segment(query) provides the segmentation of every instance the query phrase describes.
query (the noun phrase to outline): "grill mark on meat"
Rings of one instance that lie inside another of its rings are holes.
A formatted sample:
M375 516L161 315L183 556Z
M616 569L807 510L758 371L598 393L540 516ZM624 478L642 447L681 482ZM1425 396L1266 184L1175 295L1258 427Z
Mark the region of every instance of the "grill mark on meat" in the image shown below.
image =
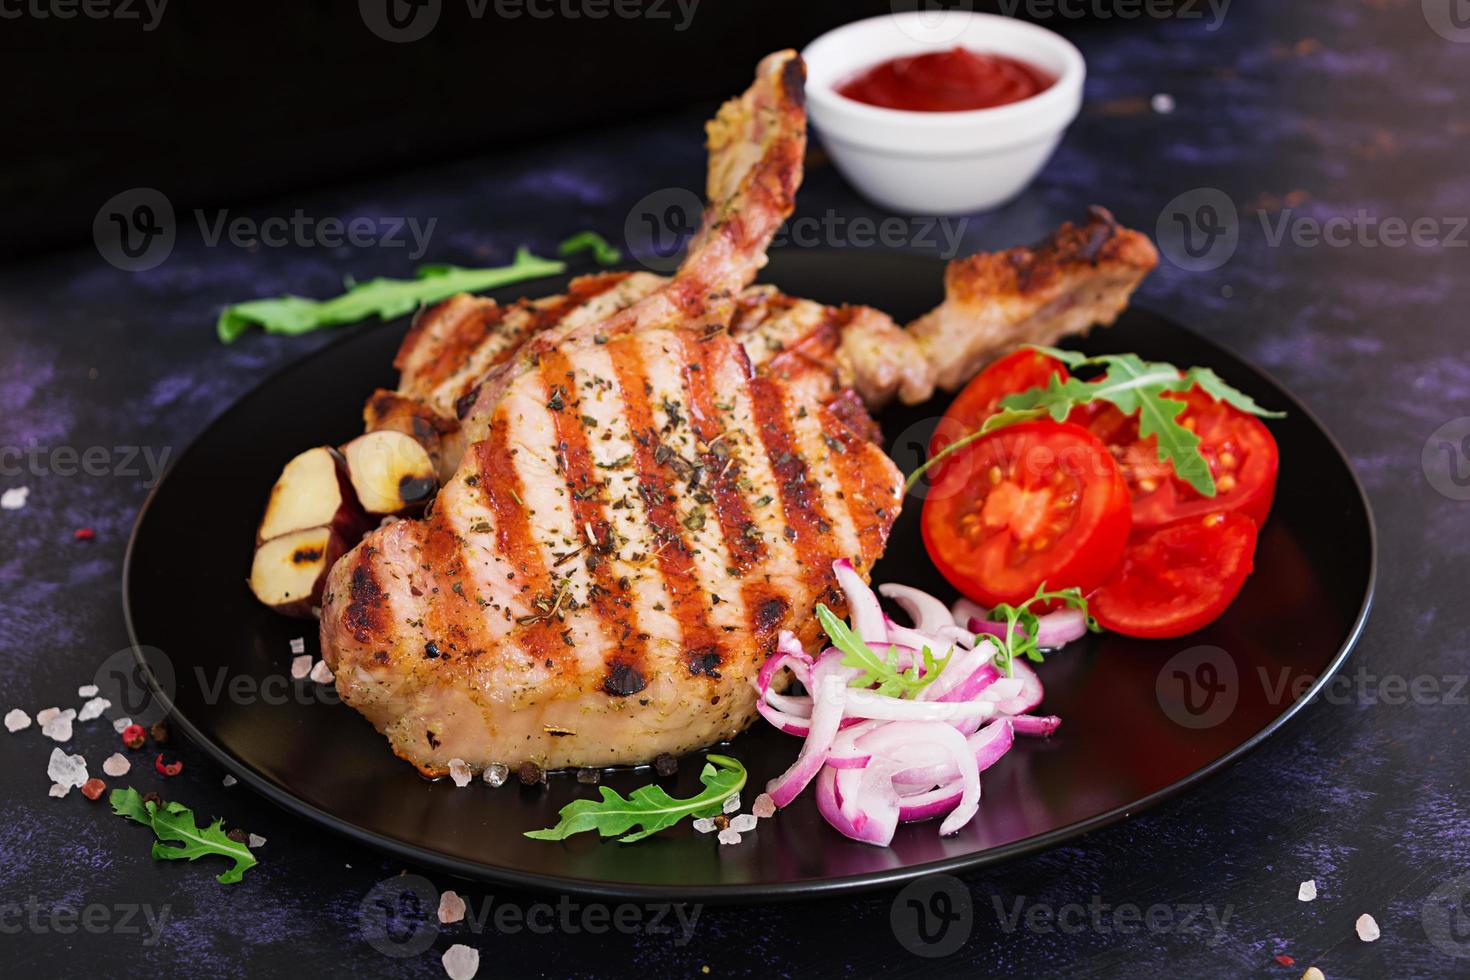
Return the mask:
M855 314L855 307L824 307L819 319L808 329L796 337L783 342L781 351L768 361L764 369L781 377L786 377L803 371L816 370L826 374L835 374L835 353L841 342L841 334Z
M467 575L461 538L448 526L442 515L436 514L425 523L420 548L421 570L430 583L432 590L423 619L426 634L447 659L453 659L470 653L471 639L479 628L483 616L473 597L477 594L473 577Z
M375 636L386 634L387 623L384 613L386 597L373 572L374 552L369 548L362 548L358 552L355 566L351 575L350 600L344 614L344 624L358 643L369 644Z
M473 352L490 337L505 320L510 308L487 301L460 319L453 329L433 349L432 356L417 374L417 382L426 391L430 391L457 372Z
M647 671L645 634L641 633L636 607L629 599L609 558L617 546L614 527L604 507L600 478L591 453L579 385L570 360L559 348L542 357L538 370L550 404L562 406L548 410L556 433L556 447L561 454L574 524L583 533L582 565L588 576L588 604L604 625L603 635L616 654L607 660L609 670L603 683L604 691L615 696L626 696L642 689ZM589 526L596 543L586 539Z
M828 448L828 460L836 474L841 491L840 495L859 544L858 567L866 567L882 553L886 540L886 528L890 521L887 515L893 512L887 505L879 504L876 511L870 502L884 500L890 493L883 480L876 479L872 467L862 460L862 453L866 447L866 441L825 409L817 413L823 424L823 438Z
M464 403L467 399L471 405L478 390L478 380L484 372L512 357L525 339L550 327L621 283L630 273L610 273L575 279L566 294L537 301L522 301L504 309L512 312L500 319L506 328L500 336L491 337L488 332L477 343L459 352L459 361L435 383L454 382L447 390L436 391L437 402L454 404L457 413L462 419L468 407ZM488 352L480 350L483 345Z
M525 651L539 665L551 664L549 671L565 663L563 652L566 648L557 634L554 622L533 605L536 598L555 594L555 587L546 565L541 546L534 535L527 510L518 498L522 490L520 473L508 442L508 415L502 412L491 427L488 438L473 447L480 488L485 502L494 517L497 551L514 565L515 580L519 586L515 604L527 610L525 617L538 616L519 630Z
M767 377L758 376L749 383L750 398L758 432L775 475L786 525L785 535L794 543L800 565L812 575L820 568L825 578L831 578L831 564L840 553L829 548L831 525L809 475L807 463L800 454L788 414L784 390L781 384Z
M757 649L764 652L785 614L785 603L776 596L768 583L746 575L767 560L768 550L763 536L758 532L746 495L738 486L745 472L732 447L726 447L726 458L711 449L700 456L708 474L714 509L731 562L741 575L740 593L748 629L757 637ZM699 366L699 370L685 370L692 424L705 445L726 434L726 420L715 404L714 378L728 360L737 360L743 381L751 374L744 347L738 344L709 345L686 332L680 335L686 364ZM693 651L700 656L690 659L690 671L710 674L710 665L703 651ZM771 615L773 601L777 604L775 615Z
M702 586L694 566L695 559L681 529L676 510L670 500L670 481L665 474L670 472L666 463L659 463L654 456L659 437L649 398L651 387L645 361L634 336L610 346L609 352L632 436L632 456L647 523L653 534L655 561L663 576L679 628L681 650L712 648L720 650L720 639L711 621L711 599Z

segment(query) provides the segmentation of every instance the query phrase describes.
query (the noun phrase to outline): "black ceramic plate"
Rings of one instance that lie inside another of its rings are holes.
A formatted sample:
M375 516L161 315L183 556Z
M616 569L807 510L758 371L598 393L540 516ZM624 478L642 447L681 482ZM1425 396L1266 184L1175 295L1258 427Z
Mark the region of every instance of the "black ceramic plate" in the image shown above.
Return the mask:
M888 849L851 842L824 824L809 794L732 848L682 826L630 847L582 835L564 843L529 841L520 832L551 825L563 804L593 792L565 775L538 789L425 782L356 712L323 696L332 689L288 680L290 638L305 635L308 652L317 653L315 624L281 618L258 605L245 586L259 512L282 463L306 446L344 441L360 431L360 405L375 387L395 384L391 361L406 323L351 328L342 340L287 368L228 409L179 459L143 509L129 551L123 590L134 643L163 650L172 673L176 724L243 781L291 811L373 846L458 874L581 893L718 900L828 893L883 885L926 873L979 866L1049 846L1138 811L1220 769L1276 730L1338 668L1361 629L1371 596L1375 561L1374 530L1365 497L1340 450L1305 409L1263 374L1203 338L1158 316L1136 310L1083 343L1088 351L1136 351L1151 359L1210 366L1261 403L1290 413L1272 424L1283 459L1276 503L1259 543L1255 572L1226 614L1206 630L1175 641L1138 641L1108 634L1088 638L1042 665L1047 710L1065 719L1050 740L1025 739L985 776L981 813L961 834L941 840L933 822L902 827ZM765 278L798 296L873 304L903 321L932 306L940 297L942 266L937 261L893 254L789 252L775 255ZM896 580L953 598L927 558L917 529L919 506L909 502L873 580ZM795 756L799 742L760 723L725 749L750 769L746 803ZM890 411L880 418L896 458L907 469L947 400ZM676 795L697 789L698 759L689 758L669 784ZM625 793L653 777L649 771L611 773L605 782ZM528 290L548 294L563 285L549 280Z

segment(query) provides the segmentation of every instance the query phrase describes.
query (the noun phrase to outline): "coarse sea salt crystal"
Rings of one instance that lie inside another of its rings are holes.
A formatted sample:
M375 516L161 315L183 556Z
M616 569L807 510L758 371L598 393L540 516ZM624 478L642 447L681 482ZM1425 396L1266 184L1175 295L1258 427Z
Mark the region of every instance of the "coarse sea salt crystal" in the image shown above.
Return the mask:
M1317 887L1314 879L1300 882L1298 894L1298 900L1304 902L1314 901L1317 896Z
M1325 976L1319 968L1311 965L1302 975L1301 980L1326 980Z
M692 823L693 829L697 832L703 834L707 834L715 830L716 825L712 818L696 818Z
M306 678L310 674L312 667L312 658L309 654L293 657L291 668L291 677L298 680Z
M0 509L9 510L19 510L25 506L30 491L28 487L21 486L8 489L0 494Z
M37 713L36 718L37 724L44 726L54 719L60 716L62 710L58 707L50 707L41 710Z
M67 709L42 726L42 734L56 741L61 742L69 741L72 736L72 723L76 716L76 709Z
M466 762L459 758L449 760L448 767L451 778L456 786L462 788L467 786L473 778L473 772Z
M722 812L727 815L738 811L740 807L740 800L738 794L733 794L723 802Z
M321 684L328 684L334 682L334 675L323 659L318 661L312 668L309 677L315 682Z
M1380 938L1380 930L1373 916L1365 913L1359 916L1355 923L1355 927L1358 937L1365 942L1373 942Z
M115 732L120 734L126 729L131 726L132 722L130 718L125 717L114 720L113 725Z
M752 814L758 818L768 818L773 816L776 812L777 808L772 797L767 793L761 793L755 800L752 807Z
M453 890L446 890L441 895L438 912L439 921L444 924L459 922L465 918L466 904L462 898Z
M7 731L13 733L30 727L32 720L28 714L20 709L12 709L5 716L4 721Z
M130 772L131 764L126 757L119 753L114 753L105 760L102 765L103 772L107 775L113 777L120 777Z
M227 788L235 785L238 781L234 775L226 774L222 780L222 785Z
M54 748L49 759L47 773L53 782L70 787L78 787L85 783L88 777L86 761L82 755L69 755L59 748Z
M58 798L65 797L70 791L71 787L54 782L49 791L49 796Z
M478 970L480 956L478 950L462 944L454 944L448 948L441 959L446 975L453 980L472 980Z
M305 652L305 647L304 638L298 637L290 640L290 651L294 654L301 654Z
M77 721L89 721L101 716L104 710L112 705L107 698L95 697L87 701L82 707L77 716Z
M758 819L752 814L739 814L731 819L729 826L730 829L740 833L744 833L756 829Z
M252 849L260 847L266 844L267 840L263 836L252 833L248 835L248 841L247 846Z
M493 787L498 787L504 784L509 775L509 767L503 764L495 763L486 767L482 774L482 778L485 783Z
M728 827L719 832L718 837L719 843L723 845L732 845L740 843L741 839L741 834L732 828Z
M92 684L79 687L77 693L80 698L90 698L95 697L99 692L98 685Z

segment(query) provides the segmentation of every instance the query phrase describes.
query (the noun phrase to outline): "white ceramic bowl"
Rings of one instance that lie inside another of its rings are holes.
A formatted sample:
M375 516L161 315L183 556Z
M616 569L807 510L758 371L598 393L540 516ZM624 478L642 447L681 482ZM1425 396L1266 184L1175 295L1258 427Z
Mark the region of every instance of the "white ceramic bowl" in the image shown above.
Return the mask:
M810 118L835 166L862 194L885 208L905 213L957 214L995 207L1020 193L1043 167L1080 108L1086 67L1081 54L1069 41L1043 27L997 15L952 10L937 14L918 12L891 14L850 23L820 36L802 52L807 68L807 95ZM1014 57L1039 66L1058 80L1049 89L1030 98L995 108L956 112L916 112L872 106L838 94L835 87L867 67L895 57L945 50L956 46Z

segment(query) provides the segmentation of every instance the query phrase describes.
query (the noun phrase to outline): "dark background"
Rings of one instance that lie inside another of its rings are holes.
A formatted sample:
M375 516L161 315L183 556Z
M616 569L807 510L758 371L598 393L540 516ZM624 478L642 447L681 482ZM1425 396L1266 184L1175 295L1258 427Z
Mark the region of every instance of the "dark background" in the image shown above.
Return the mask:
M0 738L0 956L17 975L441 974L437 955L457 940L482 950L481 975L707 975L1296 976L1313 962L1330 978L1470 976L1470 918L1443 915L1469 892L1464 681L1470 613L1464 598L1470 368L1465 352L1469 251L1452 230L1470 211L1465 161L1470 37L1444 28L1457 0L1344 0L1273 4L1235 1L1223 19L1142 17L1057 15L1022 5L1080 45L1089 63L1086 105L1054 160L1022 198L964 225L964 251L1029 242L1096 201L1145 232L1167 227L1179 196L1218 189L1238 212L1239 249L1218 269L1189 272L1170 253L1136 298L1254 360L1297 393L1341 441L1371 495L1381 534L1378 603L1338 694L1308 707L1256 753L1180 799L1067 846L962 879L973 905L963 948L943 959L921 957L896 891L819 903L704 910L687 945L667 936L449 929L420 957L390 960L363 939L360 911L375 885L405 869L255 799L187 745L175 746L187 769L169 788L196 808L269 838L242 885L218 887L212 866L150 861L144 833L79 796L49 800L44 765L52 744L34 729ZM424 40L396 45L373 36L352 4L190 5L174 0L152 33L133 20L0 19L5 148L0 165L0 447L139 446L177 451L246 389L333 336L250 337L221 348L211 326L223 303L288 292L327 297L345 276L406 275L413 265L400 248L207 246L185 213L196 206L255 217L389 215L437 218L429 261L500 263L522 242L545 253L566 234L589 226L618 241L633 205L652 189L702 184L701 122L716 99L742 89L757 56L887 5L701 2L687 32L666 21L473 20L447 0L440 24ZM71 704L105 657L126 645L117 590L127 532L148 488L136 476L0 476L0 487L30 486L27 507L0 513L1 710ZM90 240L91 220L107 197L140 185L163 190L181 217L177 245L158 268L131 274L104 262ZM1002 914L1023 906L1208 906L1231 915L1222 931L1006 928ZM171 916L156 945L118 928L98 934L14 926L8 906L46 910L167 904ZM888 217L856 196L814 148L797 217ZM1343 246L1273 240L1268 228L1338 218L1359 222ZM1388 246L1362 229L1386 218L1436 221L1438 245ZM436 886L522 908L557 899L435 877ZM104 722L86 723L68 745L97 768L115 744ZM1438 695L1406 704L1390 695L1386 679L1435 681ZM1352 923L1364 911L1377 917L1383 939L1360 943ZM1316 878L1317 902L1296 902L1297 882ZM1159 93L1172 96L1172 113L1150 107Z

